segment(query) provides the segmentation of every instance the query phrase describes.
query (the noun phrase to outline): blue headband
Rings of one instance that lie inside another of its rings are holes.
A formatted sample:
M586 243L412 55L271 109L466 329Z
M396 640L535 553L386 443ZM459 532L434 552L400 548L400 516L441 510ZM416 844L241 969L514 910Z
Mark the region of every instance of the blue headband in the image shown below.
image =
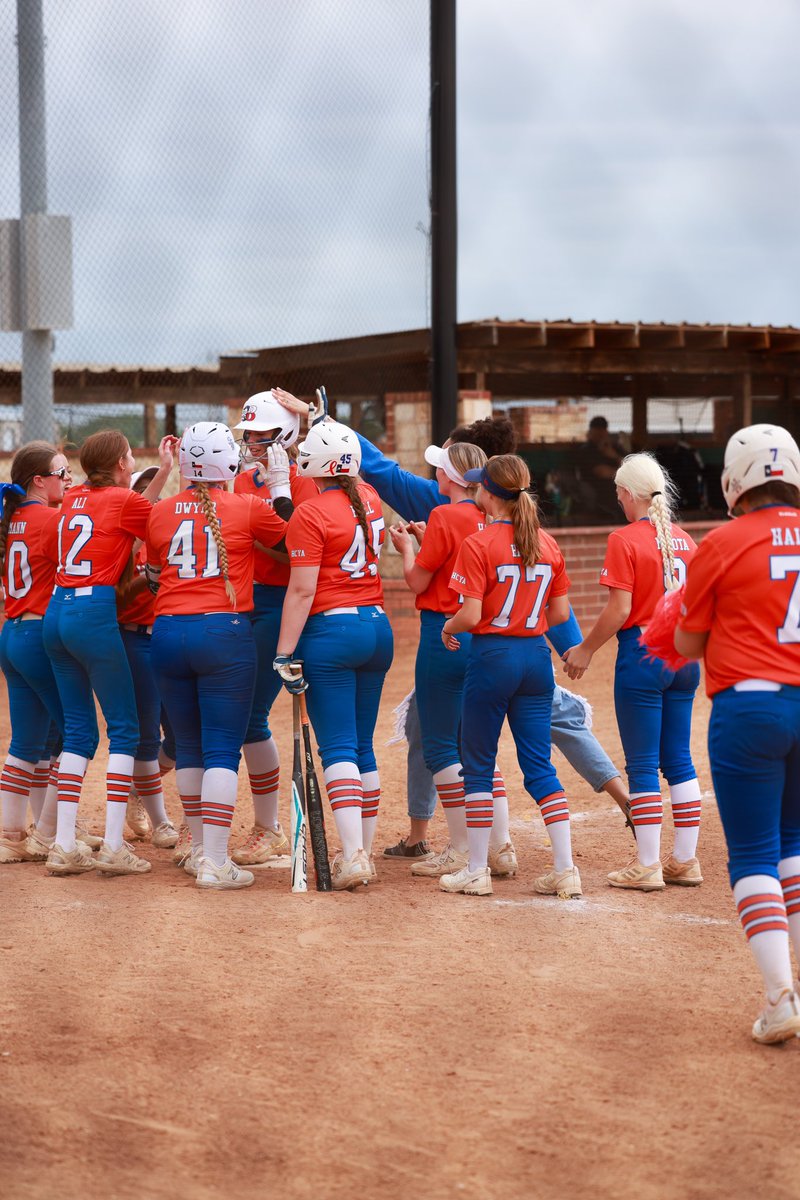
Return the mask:
M522 492L531 490L526 488L511 490L505 488L493 480L485 467L470 469L464 473L464 479L472 484L478 483L496 497L509 501L517 500Z
M0 483L0 518L2 520L5 496L8 493L16 494L24 497L27 493L23 488L16 484L10 483Z

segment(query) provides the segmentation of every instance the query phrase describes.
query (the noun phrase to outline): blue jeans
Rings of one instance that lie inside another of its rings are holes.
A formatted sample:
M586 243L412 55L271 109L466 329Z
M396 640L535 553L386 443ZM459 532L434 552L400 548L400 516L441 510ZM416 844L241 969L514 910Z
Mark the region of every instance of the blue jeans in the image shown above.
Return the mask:
M729 854L728 866L731 887L740 879L755 874L778 878L778 861L800 855L800 688L783 686L780 692L736 692L732 687L714 695L708 735L709 754L713 783Z
M692 706L700 678L699 663L693 662L676 672L669 669L660 660L649 658L646 650L639 645L640 627L632 627L618 632L618 650L615 669L614 698L620 737L624 749L630 791L634 794L660 794L659 766L671 786L696 778L690 748Z
M151 646L159 690L175 735L177 769L193 767L238 769L240 754L250 715L256 671L255 642L248 614L212 613L157 617L153 629Z
M273 704L281 690L282 684L281 678L273 668L273 662L276 654L286 589L282 587L254 584L254 610L249 614L255 639L257 659L257 674L251 714L244 744L268 740L271 736L268 717Z
M376 769L373 739L384 681L393 658L393 635L387 616L374 606L362 606L357 612L327 616L321 613L308 618L295 655L304 661L304 673L309 685L307 696L308 711L317 739L323 768L338 762L354 762L362 773Z
M43 620L24 620L12 618L5 621L0 636L0 665L7 682L9 701L11 737L8 753L26 762L37 762L46 757L48 748L51 744L51 723L57 727L56 737L64 726L63 710L52 666L43 644Z
M94 698L96 694L106 721L110 752L134 756L139 742L139 730L133 682L117 622L115 589L110 586L93 586L87 595L76 594L84 589L56 588L46 611L43 629L43 643L52 663L64 714L63 750L88 758L93 757L99 741Z
M136 760L151 761L157 758L161 742L161 700L151 654L151 634L121 628L120 631L132 677L139 723L140 739L135 755Z
M444 614L422 610L420 614L420 638L415 667L415 689L425 764L430 772L435 773L461 761L459 738L464 680L472 634L459 634L461 648L457 651L448 651L442 643L441 631L446 618Z
M462 747L465 793L491 793L499 738L506 716L514 739L526 789L537 802L563 789L550 760L551 737L550 730L554 681L550 651L544 637L515 637L482 634L473 635L465 679L462 724Z

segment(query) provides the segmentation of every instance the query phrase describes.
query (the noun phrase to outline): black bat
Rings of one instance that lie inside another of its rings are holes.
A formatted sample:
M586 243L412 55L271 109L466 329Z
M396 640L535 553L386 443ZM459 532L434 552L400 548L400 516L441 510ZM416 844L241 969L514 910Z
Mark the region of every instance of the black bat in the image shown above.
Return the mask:
M308 824L316 877L316 886L318 891L332 891L332 885L322 803L311 749L310 732L305 696L300 694L300 712L303 734L306 771L306 800Z
M307 892L306 821L306 810L305 791L300 743L301 735L300 706L300 696L293 696L293 734L294 748L292 782L291 817L291 886L293 892Z

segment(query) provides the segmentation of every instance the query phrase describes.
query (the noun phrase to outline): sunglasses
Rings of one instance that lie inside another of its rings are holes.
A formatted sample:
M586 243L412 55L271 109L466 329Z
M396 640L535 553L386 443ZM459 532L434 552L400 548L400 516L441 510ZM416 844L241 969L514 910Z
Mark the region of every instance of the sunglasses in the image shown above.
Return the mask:
M54 471L43 473L43 477L56 477L62 480L64 480L71 475L71 469L68 467L63 467L56 471Z

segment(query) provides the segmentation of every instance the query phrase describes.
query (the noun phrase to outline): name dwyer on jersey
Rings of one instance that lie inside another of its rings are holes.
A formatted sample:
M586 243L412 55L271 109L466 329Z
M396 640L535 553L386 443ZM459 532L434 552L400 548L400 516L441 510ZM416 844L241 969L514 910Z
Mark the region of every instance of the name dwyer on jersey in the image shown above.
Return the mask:
M175 514L196 515L204 515L205 510L199 502L190 502L183 501L175 503ZM216 513L216 503L212 500L211 505L212 510Z

